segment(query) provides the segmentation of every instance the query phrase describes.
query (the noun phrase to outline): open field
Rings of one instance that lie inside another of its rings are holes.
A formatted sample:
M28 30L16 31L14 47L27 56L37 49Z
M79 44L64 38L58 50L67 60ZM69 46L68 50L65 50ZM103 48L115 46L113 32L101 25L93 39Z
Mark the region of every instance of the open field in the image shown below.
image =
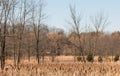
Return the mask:
M60 55L62 56L57 56L55 57L55 61L53 62L61 63L65 63L63 62L68 63L71 62L69 63L74 62L78 62L77 59L77 55L76 57L74 56L68 56ZM30 60L30 62L28 62L28 59L27 58L23 58L21 62L23 63L33 63L34 61L34 64L37 64L36 58L35 57L31 57ZM108 56L110 57L105 57L101 58L103 59L103 62L112 62L112 56ZM46 63L51 63L52 58L49 56L45 56L44 61ZM14 60L13 62L13 58L11 59L7 59L6 62L8 64L13 64ZM94 62L98 62L98 56L95 56L94 58ZM85 55L85 57L86 57L86 56ZM113 56L113 58L114 58L114 57ZM41 61L42 61L42 60L41 59Z
M19 67L15 69L12 65L7 65L4 71L0 71L0 76L120 76L120 63L113 63L107 62L109 63L105 62L107 63L48 63L36 65L37 64L22 64L18 66Z
M120 25L119 27L120 21L120 4L120 0L115 1L115 0L77 0L0 0L0 76L120 76Z
M16 68L14 67L12 62L14 61L8 60L6 61L6 65L5 70L1 71L0 72L0 76L120 76L120 62L105 62L101 63L95 62L91 63L87 62L86 63L78 62L69 62L74 60L72 59L75 57L69 56L71 57L67 56L68 57L64 56L59 56L61 57L57 57L56 61L52 63L52 62L45 63L47 62L43 63L45 64L40 63L42 64L37 64L35 60L36 59L31 59L31 62L29 62L26 60L22 61L22 63ZM48 59L50 58L46 58L46 60Z

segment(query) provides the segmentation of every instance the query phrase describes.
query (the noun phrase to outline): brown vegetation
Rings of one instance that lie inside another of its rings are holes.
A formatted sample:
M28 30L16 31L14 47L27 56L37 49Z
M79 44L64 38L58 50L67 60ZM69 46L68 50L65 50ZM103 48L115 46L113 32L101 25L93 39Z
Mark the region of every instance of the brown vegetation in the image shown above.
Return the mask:
M70 26L72 26L72 31L67 34L65 33L63 29L56 28L54 27L52 28L45 24L44 21L46 17L46 15L44 12L44 5L43 0L0 0L0 65L1 67L0 72L0 76L114 76L119 76L120 74L119 53L120 55L120 32L106 33L104 31L105 26L109 23L108 19L106 18L104 14L99 14L92 18L90 23L86 23L86 24L90 24L87 29L87 31L85 26L84 29L84 33L81 29L83 25L81 25L81 19L80 15L77 15L77 13L75 9L75 7L70 6L71 19ZM92 30L89 28L93 27L94 29ZM78 55L79 57L79 61L77 60ZM100 62L98 62L98 58L99 58ZM87 61L88 58L90 62ZM116 56L115 60L114 56ZM87 55L92 54L89 56ZM112 61L117 61L115 62Z
M55 62L53 63L49 62L42 64L37 64L37 61L36 64L33 58L30 62L23 60L22 63L17 66L17 68L14 67L12 63L13 63L13 61L7 60L6 65L4 70L0 70L0 76L114 76L112 75L117 76L119 76L120 72L120 63L118 62L115 63L113 62L98 63L98 62L91 63L87 62L88 63L75 62L77 63L72 62L66 63L67 62L61 63ZM61 60L66 56L61 56L63 57L59 57L60 61ZM70 59L67 60L69 60L73 57L71 56L72 57L65 57Z

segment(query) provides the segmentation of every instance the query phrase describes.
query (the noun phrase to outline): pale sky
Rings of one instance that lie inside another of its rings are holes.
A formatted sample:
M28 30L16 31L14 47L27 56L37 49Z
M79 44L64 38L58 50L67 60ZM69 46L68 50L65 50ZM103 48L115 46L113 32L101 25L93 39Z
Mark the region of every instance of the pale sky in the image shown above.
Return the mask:
M94 14L96 14L100 12L103 12L109 19L110 23L108 27L106 27L105 31L109 32L118 31L120 30L120 0L45 0L46 7L45 8L45 13L47 14L48 18L46 19L46 23L50 26L54 26L58 27L63 28L66 30L68 30L69 25L68 25L66 21L69 21L70 19L70 15L69 6L70 4L74 5L75 3L77 11L77 12L81 13L82 17L82 25L87 24L85 23L89 23L90 19L90 16L94 16Z

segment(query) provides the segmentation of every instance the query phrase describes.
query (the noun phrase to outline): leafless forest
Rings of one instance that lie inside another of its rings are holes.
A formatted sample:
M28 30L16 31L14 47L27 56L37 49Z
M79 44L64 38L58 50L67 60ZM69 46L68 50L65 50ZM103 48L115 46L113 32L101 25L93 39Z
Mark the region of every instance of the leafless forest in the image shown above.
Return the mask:
M69 7L70 17L71 21L65 22L72 28L70 29L66 29L70 31L66 33L64 29L53 27L49 27L46 22L47 18L47 12L44 12L45 6L44 1L42 0L0 0L0 64L1 68L0 72L0 76L98 76L112 76L114 75L119 76L120 72L120 70L118 70L120 66L117 62L114 62L114 58L117 54L119 57L120 51L120 32L118 31L110 33L108 33L104 32L105 28L109 26L110 22L108 18L104 13L98 13L91 17L90 18L90 23L86 23L84 27L84 29L81 23L83 21L81 15L77 13L74 6L70 5ZM93 58L93 60L89 62L86 59L89 54L91 54ZM72 60L66 59L66 61L61 61L66 57L72 57ZM61 59L56 57L60 57L62 56L64 57ZM98 58L102 58L101 59L100 63ZM81 31L81 27L84 31ZM23 61L27 61L26 63ZM25 73L21 72L24 71Z

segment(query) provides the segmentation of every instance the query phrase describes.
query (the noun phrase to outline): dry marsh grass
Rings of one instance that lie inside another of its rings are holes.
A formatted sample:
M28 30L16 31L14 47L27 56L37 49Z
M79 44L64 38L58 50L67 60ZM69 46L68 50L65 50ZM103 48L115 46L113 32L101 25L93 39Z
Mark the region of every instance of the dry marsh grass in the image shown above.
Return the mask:
M34 61L36 60L32 60L31 62L27 62L27 60L22 62L17 68L14 67L12 62L11 60L7 60L5 69L2 72L0 69L0 76L120 76L120 62L106 62L100 63L96 62L92 63L87 62L85 63L78 62L64 63L66 62L62 63L57 62L51 63L52 62L42 64L38 64Z

